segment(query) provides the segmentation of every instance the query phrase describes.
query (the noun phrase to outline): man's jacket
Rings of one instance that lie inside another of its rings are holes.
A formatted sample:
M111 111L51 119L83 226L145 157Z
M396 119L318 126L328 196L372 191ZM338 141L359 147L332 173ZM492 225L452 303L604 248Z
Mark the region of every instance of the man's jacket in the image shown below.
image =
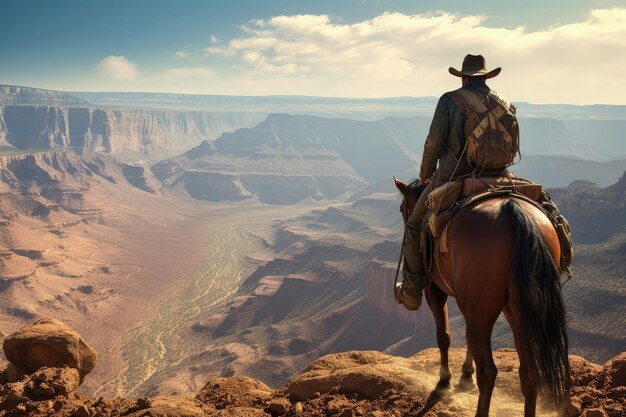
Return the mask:
M473 169L462 154L465 143L465 116L447 92L439 99L424 147L420 172L420 178L423 182L429 179L439 184L449 181L454 172L455 177L470 173ZM491 91L483 80L470 80L461 89L479 93L481 95L485 95ZM459 159L459 164L455 173L455 168Z

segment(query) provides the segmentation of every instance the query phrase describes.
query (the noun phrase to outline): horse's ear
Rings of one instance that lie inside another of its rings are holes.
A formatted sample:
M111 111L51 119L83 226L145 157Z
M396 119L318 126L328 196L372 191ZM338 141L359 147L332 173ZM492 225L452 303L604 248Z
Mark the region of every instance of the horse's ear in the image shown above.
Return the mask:
M405 183L393 176L393 178L395 185L400 192L404 195L406 190L407 185Z

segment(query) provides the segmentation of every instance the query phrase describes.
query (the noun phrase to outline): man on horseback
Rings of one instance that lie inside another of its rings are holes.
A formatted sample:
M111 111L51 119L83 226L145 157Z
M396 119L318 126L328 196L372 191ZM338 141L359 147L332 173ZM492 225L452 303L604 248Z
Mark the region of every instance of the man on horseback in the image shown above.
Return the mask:
M496 320L503 313L511 328L520 363L520 385L524 400L524 416L535 417L539 387L545 387L558 405L564 406L571 385L565 307L561 293L561 274L568 273L572 257L570 228L542 186L506 171L519 153L519 130L514 106L489 88L484 81L499 74L500 68L488 71L483 56L466 55L461 71L449 68L451 74L462 78L462 87L443 95L439 100L424 148L419 180L406 184L394 177L395 185L403 196L401 210L405 225L403 282L395 288L396 300L410 310L419 309L424 289L437 329L437 344L441 353L440 378L434 391L437 395L450 389L451 372L448 354L451 338L448 322L447 298L453 296L466 324L467 353L459 386L471 389L475 370L479 394L476 417L488 417L497 371L492 352L491 337ZM426 269L420 246L425 244L432 250L423 250L430 258ZM429 220L422 234L423 220L427 215Z
M500 97L487 86L486 80L497 76L502 68L487 70L484 57L480 55L468 55L464 58L461 71L451 67L449 73L462 79L462 87L457 90L446 93L439 99L424 147L419 177L421 183L426 186L406 224L403 273L403 281L395 290L396 300L410 310L416 310L421 306L426 274L420 243L422 223L427 211L426 203L429 195L435 188L445 183L470 174L475 169L464 156L467 150L466 116L468 107L465 103L475 97L479 100L494 99L499 101ZM513 113L516 109L511 106Z

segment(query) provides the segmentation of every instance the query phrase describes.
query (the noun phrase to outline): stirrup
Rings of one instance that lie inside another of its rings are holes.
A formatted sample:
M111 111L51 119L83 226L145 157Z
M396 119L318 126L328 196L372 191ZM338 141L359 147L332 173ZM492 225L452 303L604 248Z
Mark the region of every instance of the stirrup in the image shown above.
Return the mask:
M402 287L403 289L402 283L397 283L395 284L394 293L394 297L397 304L403 304L402 297Z
M403 305L407 310L414 311L419 309L422 303L422 298L421 293L419 298L415 299L413 303L407 304L407 300L404 299L403 292L403 287L402 283L396 283L394 291L394 296L397 303Z

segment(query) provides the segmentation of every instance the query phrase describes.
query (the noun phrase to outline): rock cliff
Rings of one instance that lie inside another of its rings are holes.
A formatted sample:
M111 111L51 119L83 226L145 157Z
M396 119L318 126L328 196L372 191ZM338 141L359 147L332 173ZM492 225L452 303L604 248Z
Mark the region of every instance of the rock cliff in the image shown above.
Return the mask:
M79 148L91 152L100 152L109 153L124 160L131 160L135 158L157 158L178 154L198 144L203 140L211 140L216 138L223 132L251 125L258 121L260 116L254 114L236 113L218 113L131 109L120 109L39 105L0 105L0 147L15 151L37 149Z
M392 263L375 260L370 263L367 273L365 287L365 301L368 305L377 310L382 315L392 320L399 320L417 326L418 324L418 314L407 310L402 306L394 302L393 286L389 284L394 281L396 266ZM399 281L403 280L400 274Z
M89 206L90 199L85 197L90 187L90 178L95 175L111 183L126 181L130 184L144 191L156 192L150 185L156 183L149 170L147 176L143 167L124 164L104 155L98 156L93 155L87 156L81 155L78 150L72 149L55 151L41 151L30 153L0 155L0 189L21 198L30 198L34 204L42 204L50 209L61 208L73 213L99 212L98 208ZM46 214L46 210L37 205L33 210L33 215Z
M572 215L578 215L587 216L620 211L626 209L626 170L616 184L603 188L589 181L578 181L574 182L564 189L556 190L555 195L558 199L561 206L562 210Z
M370 181L377 181L382 177L390 177L395 172L408 173L415 169L415 158L403 143L409 131L403 130L392 121L361 122L345 119L327 119L310 116L273 114L257 126L223 134L213 143L204 143L182 155L162 161L151 167L155 175L169 186L183 183L186 190L198 188L188 181L196 182L204 175L202 182L210 183L212 178L221 178L215 174L235 176L245 189L261 202L275 204L294 204L309 197L317 200L325 198L331 199L344 198L362 188ZM220 194L209 186L205 190L205 199L216 201L220 199ZM193 197L198 198L199 192L189 192Z
M581 243L590 243L604 240L620 231L624 231L624 218L626 218L626 171L617 182L610 186L602 188L590 181L575 181L567 187L552 190L553 197L557 202L563 213L576 228L575 239Z

